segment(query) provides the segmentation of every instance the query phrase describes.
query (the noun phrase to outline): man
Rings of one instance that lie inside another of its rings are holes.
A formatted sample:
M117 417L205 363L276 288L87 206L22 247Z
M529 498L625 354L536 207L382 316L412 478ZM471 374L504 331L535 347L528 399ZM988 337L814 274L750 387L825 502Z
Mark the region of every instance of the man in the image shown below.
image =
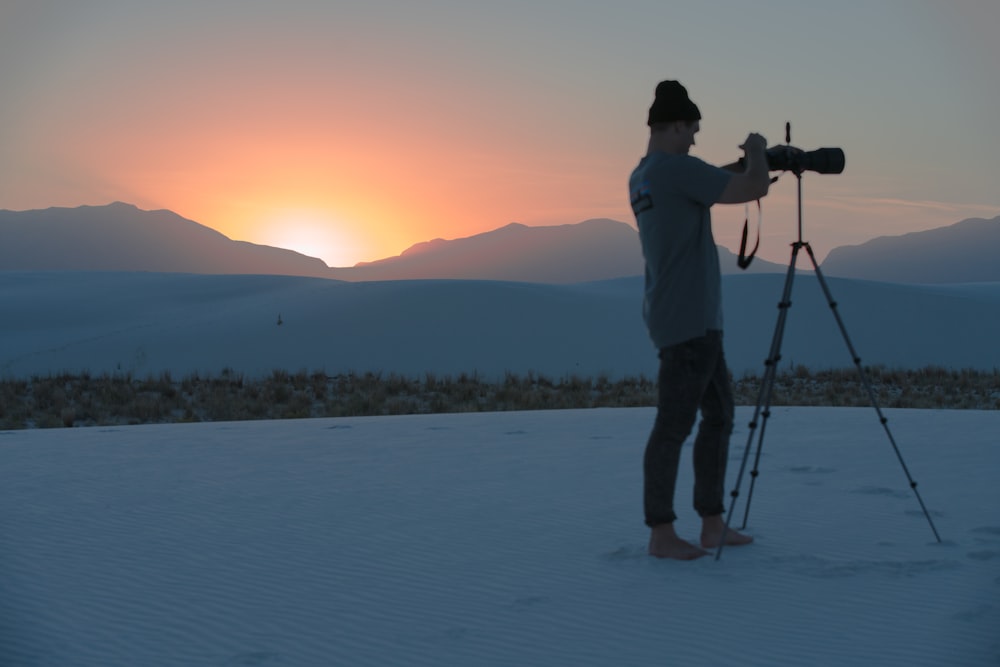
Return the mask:
M691 560L708 554L707 549L717 547L725 533L727 545L749 544L753 538L725 528L723 499L729 440L733 425L734 404L722 343L721 277L718 254L712 233L710 207L717 203L732 204L753 201L767 194L769 183L765 138L752 132L740 148L746 153L742 162L716 167L688 154L700 126L701 114L680 82L663 80L657 87L648 118L650 137L647 153L632 173L628 185L645 261L645 293L643 313L652 341L659 352L658 409L644 455L644 520L651 530L649 553L655 557ZM699 409L702 417L694 445L694 507L702 520L700 546L680 538L674 528L673 499L682 444L693 429Z

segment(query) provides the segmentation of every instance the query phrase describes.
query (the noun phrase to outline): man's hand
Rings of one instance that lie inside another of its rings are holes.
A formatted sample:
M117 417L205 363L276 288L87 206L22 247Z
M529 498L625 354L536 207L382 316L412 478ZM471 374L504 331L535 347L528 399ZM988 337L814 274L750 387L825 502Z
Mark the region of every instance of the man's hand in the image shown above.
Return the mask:
M765 138L761 135L756 133L750 133L744 143L740 147L747 154L753 152L766 150L767 142Z
M757 133L750 133L740 148L744 150L745 155L744 162L747 170L752 170L757 171L761 169L766 173L768 168L766 151L767 141L763 136Z
M743 171L733 176L717 202L726 204L747 202L759 199L767 194L770 183L766 151L767 141L762 135L755 133L750 133L745 141L740 147L745 152L745 156L741 161L744 167Z

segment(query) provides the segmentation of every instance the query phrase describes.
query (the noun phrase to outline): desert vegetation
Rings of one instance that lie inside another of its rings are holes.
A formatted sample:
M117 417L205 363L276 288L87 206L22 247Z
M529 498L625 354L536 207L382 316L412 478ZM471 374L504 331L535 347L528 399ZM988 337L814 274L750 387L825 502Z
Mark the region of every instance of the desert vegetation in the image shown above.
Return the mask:
M328 375L323 371L275 372L264 378L250 378L230 369L215 376L189 375L178 379L168 373L140 378L129 374L57 375L0 381L0 429L14 429L109 425L412 414L429 413L654 406L656 399L655 379L643 377L622 378L569 376L557 379L534 374L509 374L501 379L487 379L474 374L440 376L430 373L418 378L378 373ZM885 408L958 409L1000 409L1000 369L991 372L937 368L898 370L875 367L866 369L879 405ZM868 406L872 403L856 369L814 371L800 366L776 375L771 405L844 406ZM749 375L733 379L737 405L755 405L761 390L761 377Z

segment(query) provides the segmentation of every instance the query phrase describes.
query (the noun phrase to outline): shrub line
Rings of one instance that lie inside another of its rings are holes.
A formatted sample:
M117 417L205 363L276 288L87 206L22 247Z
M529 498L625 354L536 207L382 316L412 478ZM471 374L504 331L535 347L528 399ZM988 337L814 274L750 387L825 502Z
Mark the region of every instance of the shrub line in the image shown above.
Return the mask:
M87 373L0 380L0 429L10 429L363 416L656 406L656 381L642 376L621 378L567 376L557 379L530 372L524 375L509 373L499 380L488 380L473 372L447 376L428 372L422 377L369 372L329 375L323 371L274 371L267 377L250 379L235 370L225 369L215 377L192 374L177 380L169 373L139 378L130 373L93 375ZM877 367L865 368L882 408L953 409L1000 409L1000 369L988 371L934 367L912 370ZM868 395L855 368L815 371L799 366L777 374L770 404L777 406L870 406ZM732 382L737 405L756 405L762 378L750 373Z

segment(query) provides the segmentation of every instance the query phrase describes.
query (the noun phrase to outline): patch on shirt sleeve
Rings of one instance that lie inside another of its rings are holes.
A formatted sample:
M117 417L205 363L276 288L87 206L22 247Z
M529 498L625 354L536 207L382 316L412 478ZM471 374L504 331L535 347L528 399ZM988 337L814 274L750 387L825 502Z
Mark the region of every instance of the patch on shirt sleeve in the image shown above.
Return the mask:
M630 193L631 206L635 215L653 208L653 202L647 181L643 181L635 188Z

